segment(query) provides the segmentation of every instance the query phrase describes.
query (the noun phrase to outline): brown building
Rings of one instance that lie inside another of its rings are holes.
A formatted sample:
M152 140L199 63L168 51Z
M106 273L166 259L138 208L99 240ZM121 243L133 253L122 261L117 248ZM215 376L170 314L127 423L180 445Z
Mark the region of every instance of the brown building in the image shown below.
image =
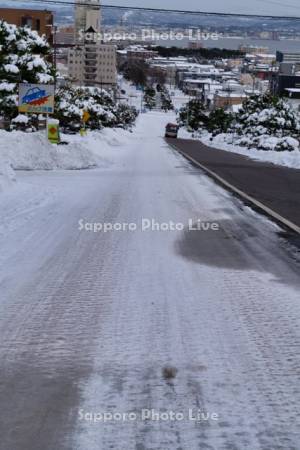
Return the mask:
M214 107L217 108L224 108L232 106L241 104L245 101L247 97L246 95L242 93L224 92L220 92L214 95Z
M53 12L46 10L17 9L11 8L0 8L0 21L1 19L11 24L18 26L27 26L36 31L41 35L46 35L48 42L52 45L52 29L51 25L53 25Z

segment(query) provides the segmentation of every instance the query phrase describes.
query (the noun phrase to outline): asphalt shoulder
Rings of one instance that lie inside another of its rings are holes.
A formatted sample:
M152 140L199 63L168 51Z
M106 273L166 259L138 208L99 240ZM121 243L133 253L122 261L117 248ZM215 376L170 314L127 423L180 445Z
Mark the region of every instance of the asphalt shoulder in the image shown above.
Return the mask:
M175 139L166 139L168 143L216 174L237 189L243 192L274 211L278 214L300 227L300 170L283 167L268 163L253 160L245 156L207 146L197 140Z

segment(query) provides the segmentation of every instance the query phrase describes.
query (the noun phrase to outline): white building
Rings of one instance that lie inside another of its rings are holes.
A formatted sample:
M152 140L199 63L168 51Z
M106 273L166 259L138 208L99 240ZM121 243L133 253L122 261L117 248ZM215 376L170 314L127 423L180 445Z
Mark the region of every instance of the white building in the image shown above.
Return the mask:
M82 3L80 0L76 0L75 11L75 21L74 34L75 34L74 38L76 43L82 43L83 39L83 35L88 29L92 28L96 32L100 32L101 24L101 15L100 0L89 0L89 7L79 4Z
M114 45L98 43L95 43L86 43L85 45L69 49L68 59L69 75L72 80L78 85L93 86L97 86L105 88L116 88L117 76L116 48Z
M104 44L99 40L100 30L100 4L98 0L91 0L90 6L83 6L76 4L75 9L75 40L77 44L75 47L69 49L68 54L68 63L69 75L73 82L79 85L90 86L96 86L106 88L115 88L117 81L117 73L116 46L109 44Z

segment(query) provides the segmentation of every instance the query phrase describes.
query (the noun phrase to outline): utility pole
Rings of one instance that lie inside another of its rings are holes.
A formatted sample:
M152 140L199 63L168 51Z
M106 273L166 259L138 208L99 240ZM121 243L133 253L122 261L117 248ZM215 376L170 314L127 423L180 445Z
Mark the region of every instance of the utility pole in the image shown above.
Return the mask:
M57 35L57 26L52 24L50 25L46 25L46 27L51 27L51 33L53 38L52 42L53 50L53 65L55 70L54 83L54 89L56 89L56 78L57 60L57 47L56 49L57 38L56 33Z

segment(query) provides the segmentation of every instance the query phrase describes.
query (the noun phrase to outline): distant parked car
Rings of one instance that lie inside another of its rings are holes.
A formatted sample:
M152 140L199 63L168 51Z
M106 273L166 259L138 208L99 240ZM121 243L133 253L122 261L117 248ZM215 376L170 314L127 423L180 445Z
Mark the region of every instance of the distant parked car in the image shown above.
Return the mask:
M29 89L26 94L22 99L22 102L25 103L29 103L33 101L37 100L46 96L47 95L45 90L43 90L37 87L31 89Z
M166 126L165 133L165 137L168 138L177 138L178 134L179 126L177 124L169 123Z

